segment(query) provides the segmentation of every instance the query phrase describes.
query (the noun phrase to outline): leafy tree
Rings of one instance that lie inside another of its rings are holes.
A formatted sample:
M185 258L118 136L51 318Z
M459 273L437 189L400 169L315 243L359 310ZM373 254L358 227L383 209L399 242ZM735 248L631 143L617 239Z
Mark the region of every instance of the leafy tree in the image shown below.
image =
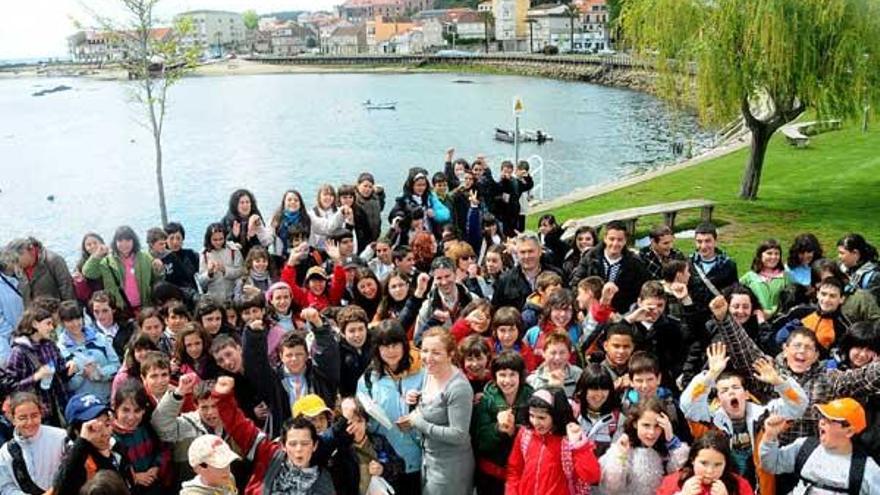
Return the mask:
M245 28L252 31L257 29L259 24L259 17L255 10L249 9L242 13L242 18Z
M700 116L707 123L721 124L741 114L752 135L751 151L741 186L740 198L756 200L768 142L774 132L810 107L819 117L854 118L861 116L865 106L880 104L880 2L873 0L628 0L622 2L621 21L626 42L639 54L652 57L659 74L658 89L661 97L678 104L696 101ZM695 78L682 76L695 70Z
M122 48L124 54L121 64L128 72L131 83L131 94L134 101L138 103L147 121L143 124L152 132L155 161L155 170L159 199L159 204L162 226L167 225L168 221L163 175L163 161L162 136L167 108L169 89L177 83L196 66L201 49L194 43L187 47L182 41L194 32L192 18L182 16L176 20L172 29L166 33L156 28L154 9L160 0L118 0L127 18L122 24L92 11L92 16L103 29L112 34L116 45Z

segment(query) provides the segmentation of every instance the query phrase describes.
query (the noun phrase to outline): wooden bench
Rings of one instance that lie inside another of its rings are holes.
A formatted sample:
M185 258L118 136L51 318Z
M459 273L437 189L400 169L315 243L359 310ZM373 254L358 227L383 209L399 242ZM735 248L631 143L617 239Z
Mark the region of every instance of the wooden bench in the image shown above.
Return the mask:
M568 240L574 237L575 232L579 227L586 226L598 228L612 221L623 221L630 236L634 235L637 220L641 217L662 214L666 225L673 229L677 214L682 210L701 209L701 219L707 222L711 220L715 202L704 199L689 200L659 204L620 210L578 219L572 219L563 223L562 227L565 231L562 237L563 240Z

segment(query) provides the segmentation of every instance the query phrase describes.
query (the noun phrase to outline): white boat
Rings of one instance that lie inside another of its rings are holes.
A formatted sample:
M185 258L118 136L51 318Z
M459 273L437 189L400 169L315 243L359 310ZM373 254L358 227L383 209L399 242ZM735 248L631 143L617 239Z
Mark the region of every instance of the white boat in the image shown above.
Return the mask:
M364 108L368 110L396 110L396 106L397 102L372 102L368 100L363 103Z
M542 130L529 130L521 129L519 132L519 142L536 142L539 144L543 144L544 142L553 140L552 136L551 136ZM515 143L515 132L512 130L496 128L495 139L499 141L511 143Z

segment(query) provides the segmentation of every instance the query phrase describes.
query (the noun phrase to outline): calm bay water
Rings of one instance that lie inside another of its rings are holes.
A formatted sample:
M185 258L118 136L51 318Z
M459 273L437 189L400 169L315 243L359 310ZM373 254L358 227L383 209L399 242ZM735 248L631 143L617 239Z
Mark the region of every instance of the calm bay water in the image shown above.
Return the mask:
M229 195L238 186L253 190L264 216L270 216L285 189L299 188L308 204L313 204L317 187L325 181L335 185L352 182L360 171L371 171L388 191L390 201L397 195L408 168L416 165L440 171L445 150L455 146L458 155L472 159L478 152L487 155L496 174L499 161L513 158L513 145L493 141L494 127L513 127L511 108L513 95L524 97L523 127L548 131L556 140L542 146L527 143L520 148L523 159L538 154L545 163L545 197L549 199L580 187L611 181L637 169L673 160L669 144L677 137L696 135L698 148L709 140L688 115L673 115L656 99L638 92L576 83L519 77L440 74L387 75L345 74L298 74L187 79L172 90L164 141L166 193L170 218L182 222L188 230L187 246L199 249L204 227L224 215ZM20 235L33 235L72 261L83 233L94 229L109 240L116 225L131 224L139 234L159 222L151 138L123 83L70 79L0 79L0 244ZM398 102L397 111L366 111L360 104L367 99ZM64 84L75 89L33 98L32 92ZM464 78L473 84L453 83Z

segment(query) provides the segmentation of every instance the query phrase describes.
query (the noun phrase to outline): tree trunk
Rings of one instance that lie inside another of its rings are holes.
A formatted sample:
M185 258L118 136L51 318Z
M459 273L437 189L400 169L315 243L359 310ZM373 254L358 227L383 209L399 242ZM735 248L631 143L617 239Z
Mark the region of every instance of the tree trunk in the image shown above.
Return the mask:
M774 130L769 130L767 125L761 124L754 127L749 126L752 134L752 140L746 168L742 181L740 193L739 197L742 199L753 200L757 199L757 195L767 147L767 146Z
M160 214L163 228L168 225L168 219L165 195L162 165L163 165L162 151L160 138L158 134L154 133L154 141L156 164L156 176L159 199Z

